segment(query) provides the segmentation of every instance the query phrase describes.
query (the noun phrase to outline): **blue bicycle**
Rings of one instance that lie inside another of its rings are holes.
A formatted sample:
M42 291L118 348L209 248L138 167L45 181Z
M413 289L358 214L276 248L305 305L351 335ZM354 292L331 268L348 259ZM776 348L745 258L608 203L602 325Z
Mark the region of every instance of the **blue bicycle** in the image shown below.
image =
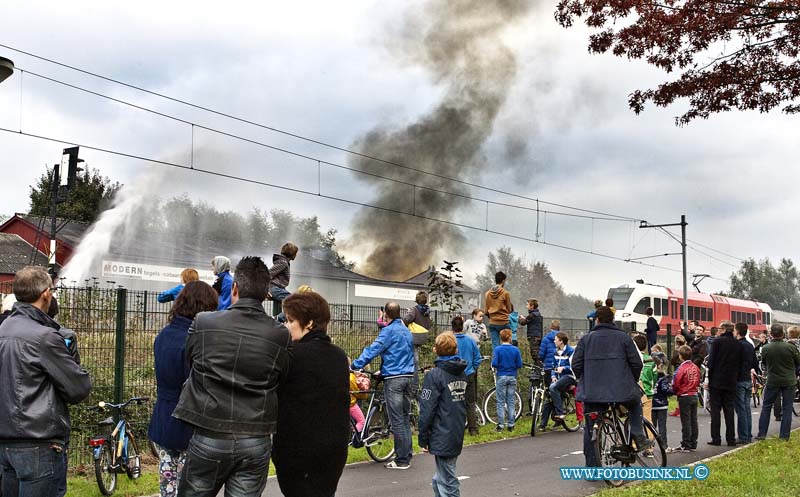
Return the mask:
M135 440L124 417L124 408L131 404L138 405L148 401L148 397L136 397L120 404L107 403L102 401L88 409L98 411L109 409L118 415L118 422L111 416L98 423L99 426L116 426L108 436L94 436L88 442L93 451L94 465L97 484L102 494L108 496L112 495L116 487L117 473L126 473L129 479L134 480L141 476L141 463L140 454Z

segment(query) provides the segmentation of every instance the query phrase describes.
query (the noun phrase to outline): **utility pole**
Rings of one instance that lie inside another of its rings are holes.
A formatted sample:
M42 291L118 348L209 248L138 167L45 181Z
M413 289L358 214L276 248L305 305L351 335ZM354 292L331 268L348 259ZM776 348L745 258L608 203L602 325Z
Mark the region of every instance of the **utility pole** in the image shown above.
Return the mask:
M74 188L77 177L77 173L82 170L77 165L84 161L78 157L79 153L79 147L71 147L63 150L62 160L60 164L54 164L51 187L51 205L50 212L51 218L50 241L50 251L48 259L48 270L51 276L55 278L56 274L56 256L57 244L56 240L57 222L57 204L62 203L67 201L69 192Z
M679 226L681 227L681 233L682 261L683 301L683 320L688 323L688 293L687 270L686 254L687 250L686 237L686 228L687 224L685 215L681 215L681 219L680 223L676 223L656 225L652 225L645 221L644 220L640 222L640 228L661 228Z

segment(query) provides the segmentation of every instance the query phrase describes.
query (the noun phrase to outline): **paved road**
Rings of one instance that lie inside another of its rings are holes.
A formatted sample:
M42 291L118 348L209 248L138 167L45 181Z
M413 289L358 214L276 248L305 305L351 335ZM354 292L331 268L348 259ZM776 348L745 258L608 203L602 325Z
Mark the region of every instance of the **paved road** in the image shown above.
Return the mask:
M458 459L458 472L461 479L461 494L465 496L487 496L491 497L552 495L567 496L586 496L606 487L603 482L563 482L557 469L562 466L582 466L585 462L581 451L583 433L548 432L540 436L511 439L467 447ZM434 470L434 458L429 455L415 455L412 461L412 468L406 471L388 470L374 462L352 465L345 469L337 495L351 497L430 497L432 493L430 482ZM669 466L679 466L730 450L727 446L715 447L705 444L710 438L710 415L704 409L698 414L700 434L697 453L668 454ZM678 418L668 417L669 444L678 445L680 438L680 422ZM276 481L270 480L265 495L275 495L278 490ZM778 424L773 418L770 428L770 434L777 434ZM753 411L753 423L757 425L760 408ZM800 417L793 419L793 428L800 427Z

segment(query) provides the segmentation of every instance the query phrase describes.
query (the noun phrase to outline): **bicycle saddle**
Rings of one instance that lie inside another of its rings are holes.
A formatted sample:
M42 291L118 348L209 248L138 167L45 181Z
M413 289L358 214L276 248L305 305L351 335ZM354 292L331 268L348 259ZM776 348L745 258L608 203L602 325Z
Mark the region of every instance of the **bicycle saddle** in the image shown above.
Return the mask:
M99 422L98 421L98 425L103 426L109 425L113 425L116 423L115 422L112 417L109 417L105 419Z

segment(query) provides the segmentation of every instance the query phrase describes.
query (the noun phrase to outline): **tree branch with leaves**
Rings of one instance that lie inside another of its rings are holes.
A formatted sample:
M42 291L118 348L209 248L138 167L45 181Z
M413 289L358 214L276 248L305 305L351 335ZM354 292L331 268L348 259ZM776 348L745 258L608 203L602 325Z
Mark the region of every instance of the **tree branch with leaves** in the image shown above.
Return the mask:
M800 25L800 0L753 1L723 1L681 0L658 2L635 0L560 0L554 17L562 27L569 27L582 18L587 26L598 30L589 37L589 51L593 53L611 52L617 56L644 60L668 73L682 72L677 79L660 84L656 89L633 90L629 98L629 107L638 115L649 101L664 108L682 99L688 99L689 109L675 119L677 125L685 125L697 118L707 119L710 115L735 109L768 112L780 106L787 115L800 112Z

